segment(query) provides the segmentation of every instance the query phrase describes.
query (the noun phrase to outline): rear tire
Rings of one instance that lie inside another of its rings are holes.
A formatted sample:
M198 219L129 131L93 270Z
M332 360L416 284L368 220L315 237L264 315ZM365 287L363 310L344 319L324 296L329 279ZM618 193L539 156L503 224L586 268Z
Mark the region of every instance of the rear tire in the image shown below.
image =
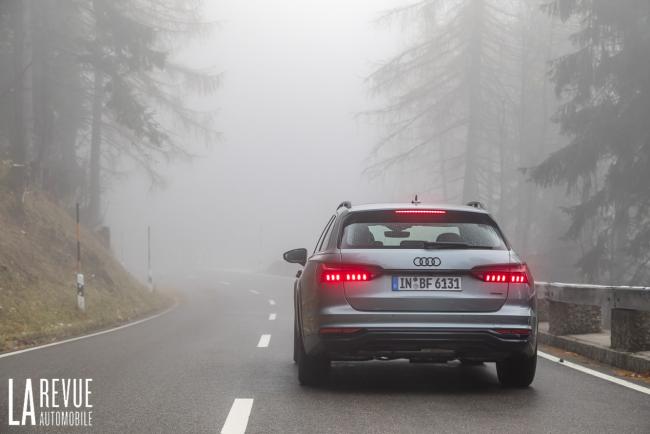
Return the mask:
M297 351L298 377L300 385L311 386L316 386L322 384L327 380L330 369L330 362L327 358L307 355L304 350L304 347L298 334L296 332L298 342L297 343Z
M496 364L497 370L498 378L502 386L507 387L525 388L531 384L535 376L537 357L537 353L536 350L533 356L525 356L523 355L513 356Z
M297 323L294 319L294 333L293 354L293 359L294 363L298 363L299 347L300 343L299 342L299 335L297 329Z

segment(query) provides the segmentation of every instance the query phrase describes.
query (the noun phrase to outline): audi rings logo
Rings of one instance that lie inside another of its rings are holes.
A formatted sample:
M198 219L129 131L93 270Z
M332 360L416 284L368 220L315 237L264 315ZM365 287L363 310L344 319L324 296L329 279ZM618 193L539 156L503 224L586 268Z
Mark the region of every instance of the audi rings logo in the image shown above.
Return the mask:
M439 257L417 257L415 258L414 258L413 262L415 266L436 266L436 267L441 265L441 261Z

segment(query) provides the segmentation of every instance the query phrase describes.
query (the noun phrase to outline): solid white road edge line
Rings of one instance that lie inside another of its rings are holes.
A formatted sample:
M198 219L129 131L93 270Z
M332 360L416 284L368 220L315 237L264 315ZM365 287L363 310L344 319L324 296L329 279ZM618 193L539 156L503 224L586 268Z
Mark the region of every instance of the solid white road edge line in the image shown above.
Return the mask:
M224 424L220 432L223 434L241 434L245 433L252 408L254 400L252 399L246 399L239 398L235 399Z
M3 358L50 347L84 339L93 337L104 334L109 333L132 326L148 321L166 314L174 309L179 305L176 303L166 310L157 314L132 322L108 329L93 333L46 344L11 352L2 354L0 354L0 358Z
M277 316L277 314L275 313L271 313L270 315L269 313L269 318L267 319L271 320L275 320Z
M645 387L601 372L594 370L572 362L564 360L552 355L539 351L538 350L538 355L552 362L560 364L579 371L616 384L635 390L642 393L650 395L650 388Z
M257 346L259 348L263 348L268 347L270 342L271 336L270 334L263 334L260 338L258 343Z
M274 305L276 304L275 300L271 299L268 300L270 305Z

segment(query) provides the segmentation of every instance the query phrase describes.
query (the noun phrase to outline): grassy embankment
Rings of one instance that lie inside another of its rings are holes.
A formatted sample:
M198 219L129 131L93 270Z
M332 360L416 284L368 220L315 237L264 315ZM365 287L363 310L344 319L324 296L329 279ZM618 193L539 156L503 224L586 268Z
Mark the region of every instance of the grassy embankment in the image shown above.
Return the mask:
M157 292L153 294L124 270L111 253L92 232L82 228L81 233L82 253L82 270L85 275L86 313L80 312L76 306L75 270L76 258L75 223L69 213L39 193L30 193L25 197L24 214L18 216L12 209L9 194L0 189L0 352L72 336L118 324L159 311L172 304L171 297Z

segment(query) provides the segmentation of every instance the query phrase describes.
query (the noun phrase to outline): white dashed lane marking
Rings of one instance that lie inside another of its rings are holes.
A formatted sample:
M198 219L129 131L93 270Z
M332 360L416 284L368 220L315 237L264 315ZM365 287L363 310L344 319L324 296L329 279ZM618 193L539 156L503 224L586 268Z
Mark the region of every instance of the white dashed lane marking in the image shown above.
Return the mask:
M252 399L244 399L239 398L235 399L224 424L221 430L221 434L241 434L245 433L252 408L254 400Z
M271 313L270 315L269 313L269 318L267 319L271 320L275 320L277 316L277 314L275 313Z
M269 304L273 306L273 305L277 305L276 304L275 300L271 299L269 299Z
M249 291L253 294L259 295L260 293L259 291L255 290L251 290Z
M259 348L263 348L268 347L270 342L271 336L270 334L263 334L260 338L258 343L257 346Z

